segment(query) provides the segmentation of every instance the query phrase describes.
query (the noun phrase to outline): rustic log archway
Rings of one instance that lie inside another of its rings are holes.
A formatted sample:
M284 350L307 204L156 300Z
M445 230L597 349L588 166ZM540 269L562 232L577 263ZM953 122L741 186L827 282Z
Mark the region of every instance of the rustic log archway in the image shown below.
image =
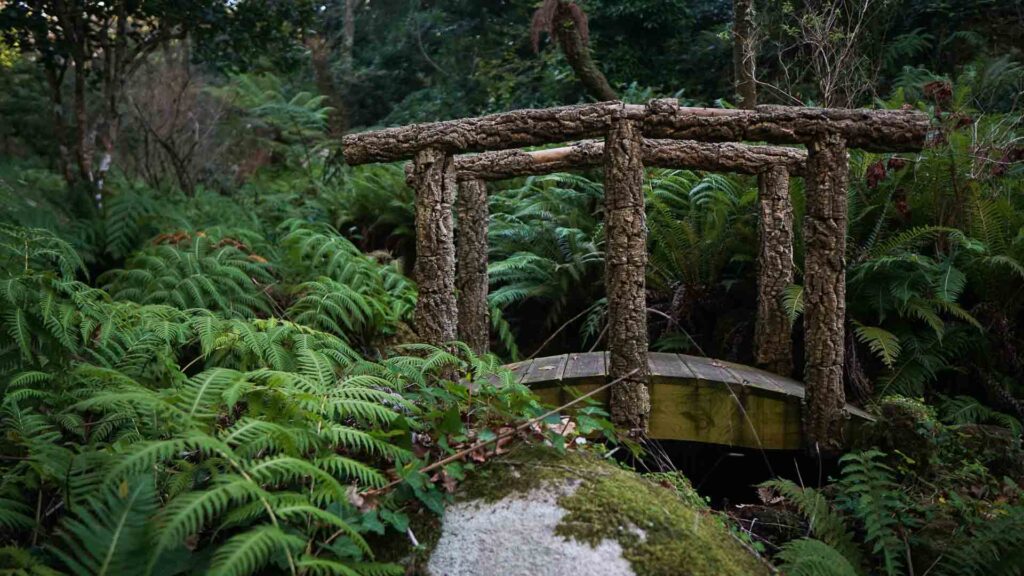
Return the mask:
M771 296L759 300L755 348L758 364L784 376L792 375L792 343L790 326L781 302L781 292L793 280L792 241L792 211L788 196L788 178L804 174L807 155L803 149L772 146L761 146L733 143L710 143L664 139L641 139L641 154L644 167L688 169L756 175L773 172L772 186L759 190L761 206L769 210L761 218L760 235L770 243L783 244L770 254L761 253L758 263L758 284ZM461 201L464 187L469 183L585 169L604 165L604 141L588 140L564 147L533 151L507 150L455 156L455 167ZM466 309L486 311L487 276L485 266L482 274L476 260L465 260L461 255L463 226L460 222L459 246L460 256L457 260L459 295L460 339L469 343L469 329L463 329L465 316L474 317L484 313L470 314ZM486 238L486 231L467 231L466 238ZM486 335L473 334L473 343L485 342ZM484 203L485 198L472 194L473 202ZM476 345L471 345L476 351L483 349ZM482 205L477 211L487 210ZM474 286L472 291L463 287Z
M929 125L926 115L906 110L843 110L771 106L760 106L748 111L680 107L674 100L655 100L643 106L612 102L502 113L475 118L393 128L345 136L343 141L349 165L415 158L408 177L417 194L417 278L421 290L416 315L417 330L425 341L440 344L454 338L460 315L455 298L456 283L465 295L473 294L472 310L481 311L480 268L456 282L451 210L457 181L465 190L459 216L477 228L465 232L467 258L479 258L481 203L486 211L482 181L600 163L604 165L607 235L606 279L609 299L610 378L632 374L613 390L612 417L618 425L643 433L650 407L645 384L647 339L643 272L646 261L642 166L684 158L702 158L700 168L722 169L726 151L746 150L745 160L757 157L753 147L725 143L759 140L775 144L805 144L809 149L806 166L774 148L775 162L732 160L736 172L751 170L759 176L763 210L775 210L772 218L762 218L761 238L779 243L792 236L782 184L789 174L802 173L807 180L807 213L804 220L805 256L806 405L804 418L806 438L826 452L842 445L844 397L842 383L846 214L847 146L877 151L913 151L922 148ZM786 362L777 352L785 347L785 338L768 338L782 321L766 308L763 330L766 355L758 360L786 370ZM530 153L508 149L604 136L605 142L583 142L571 147ZM777 288L787 279L784 269L758 279ZM696 140L703 144L674 142L675 148L646 138ZM786 262L785 250L763 257L763 263ZM474 329L487 312L474 315ZM472 157L454 156L468 152L484 152Z

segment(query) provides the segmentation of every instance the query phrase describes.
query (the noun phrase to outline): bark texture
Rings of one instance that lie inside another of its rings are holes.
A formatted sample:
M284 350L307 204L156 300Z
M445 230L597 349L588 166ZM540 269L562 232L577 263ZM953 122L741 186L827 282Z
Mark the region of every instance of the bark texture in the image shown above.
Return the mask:
M804 220L805 260L804 315L806 350L804 427L809 446L815 446L824 453L840 451L843 443L845 393L843 386L845 302L845 253L847 218L846 194L848 179L847 149L841 136L832 134L810 144L806 180L806 214Z
M916 151L923 147L929 126L928 116L915 111L901 110L840 109L762 105L750 110L695 108L680 107L673 99L650 101L645 118L645 134L651 137L711 141L764 141L777 144L792 143L809 144L831 134L837 134L843 138L848 146L874 151Z
M408 179L416 194L416 256L414 268L414 277L418 285L418 296L414 319L416 332L422 342L440 346L455 339L458 314L455 292L455 250L452 211L456 188L452 157L437 149L425 149L416 155Z
M764 141L777 144L807 144L833 133L842 136L849 146L875 151L914 151L922 149L929 126L928 116L915 111L903 110L832 109L776 106L759 106L753 110L698 108L680 107L674 99L653 100L646 106L609 102L541 109L519 110L480 117L399 127L348 135L343 138L347 162L352 165L408 159L421 149L433 147L450 153L477 152L547 144L603 136L617 118L640 121L647 137L712 142Z
M343 139L346 162L351 165L402 160L410 158L420 149L434 147L453 153L499 150L603 136L611 124L613 112L628 107L617 101L539 109L518 110L473 118L417 124L346 135ZM637 118L642 117L643 106L633 106Z
M735 143L710 143L661 139L643 139L642 144L643 165L650 167L689 169L750 174L758 174L771 166L783 166L790 174L799 175L803 173L807 153L800 149L771 146L757 146ZM535 151L504 150L454 157L458 181L481 179L486 180L498 180L528 175L539 175L594 167L603 163L604 142L595 140L585 140L566 147Z
M646 434L651 405L647 385L648 365L647 361L648 341L646 314L645 271L647 260L643 183L642 142L638 125L634 121L620 120L609 130L605 148L605 174L604 179L605 201L606 267L605 276L608 310L609 379L626 378L611 389L611 416L614 424L635 434ZM635 374L625 377L635 370Z
M456 205L458 221L457 266L456 286L458 294L458 337L477 354L485 354L489 348L489 311L487 302L488 288L488 251L487 234L489 217L486 184L481 180L470 180L459 183Z
M777 166L769 169L759 175L759 249L757 265L758 272L757 281L758 290L757 313L755 325L755 356L757 365L771 372L784 376L792 375L792 337L790 323L782 302L783 290L794 281L793 249L793 209L789 193L789 176L784 167Z
M737 105L745 109L750 109L756 106L756 91L755 72L756 62L754 12L753 0L733 0L734 19L733 24L733 57L734 85L737 98Z

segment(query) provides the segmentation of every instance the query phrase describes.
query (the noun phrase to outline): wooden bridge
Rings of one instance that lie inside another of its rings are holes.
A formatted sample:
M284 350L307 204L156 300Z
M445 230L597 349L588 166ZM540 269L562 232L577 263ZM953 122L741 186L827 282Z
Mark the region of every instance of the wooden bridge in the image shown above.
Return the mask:
M799 449L804 446L801 419L801 405L805 395L804 385L798 381L748 366L702 357L671 353L649 352L648 357L649 387L651 406L648 437L660 440L683 440L764 449ZM532 388L545 403L561 405L606 383L608 352L566 354L524 361L508 365L518 382ZM845 411L853 424L873 419L868 413L852 405L846 405ZM608 402L609 394L605 391L594 396L600 401Z
M800 416L807 442L826 452L842 449L847 419L843 379L845 344L845 244L847 224L848 147L876 151L920 151L930 129L928 116L913 110L857 110L772 106L735 110L686 107L669 98L638 105L610 102L508 112L473 118L404 126L347 135L343 139L345 159L349 165L410 160L406 178L416 195L416 257L414 272L419 291L414 324L421 341L441 346L458 338L482 354L489 343L487 293L487 180L602 166L604 171L605 275L608 355L577 355L532 361L524 370L524 381L554 370L553 383L587 380L574 372L601 361L599 373L619 382L610 389L610 414L615 425L640 434L650 431L655 437L704 438L727 443L789 447L800 442ZM647 265L644 166L725 171L757 175L759 191L758 295L754 350L757 363L781 376L723 363L703 363L692 357L649 355L645 274ZM790 323L781 303L782 292L794 279L793 245L794 225L788 179L801 176L805 183L803 282L806 398L800 415L803 386L782 376L791 374L793 355ZM529 151L518 148L575 142L569 147ZM804 148L754 145L743 142L796 145ZM676 422L664 414L692 414Z

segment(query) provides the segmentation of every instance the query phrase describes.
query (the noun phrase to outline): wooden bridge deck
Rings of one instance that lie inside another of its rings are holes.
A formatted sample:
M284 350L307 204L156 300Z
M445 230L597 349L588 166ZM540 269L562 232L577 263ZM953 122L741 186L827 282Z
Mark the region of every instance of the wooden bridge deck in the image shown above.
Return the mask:
M707 358L671 353L649 352L651 411L649 436L656 439L694 441L766 449L797 449L802 448L801 405L805 392L804 385L797 381L748 366ZM594 390L606 382L607 352L565 354L515 363L507 366L519 383L529 386L546 402L558 405L568 402L576 395ZM873 419L867 412L848 404L846 410L852 422ZM607 402L608 394L605 390L595 398Z

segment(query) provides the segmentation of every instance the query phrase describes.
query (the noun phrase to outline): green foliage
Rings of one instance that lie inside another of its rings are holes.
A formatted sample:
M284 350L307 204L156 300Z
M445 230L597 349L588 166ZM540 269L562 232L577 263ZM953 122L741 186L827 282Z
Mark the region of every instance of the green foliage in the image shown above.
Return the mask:
M821 492L813 488L799 486L791 481L783 479L775 479L761 485L776 490L788 501L792 503L808 521L811 534L819 541L832 548L853 566L861 566L861 554L853 534L847 526L845 518L834 508Z
M793 576L857 576L858 572L848 559L831 546L819 540L808 538L801 538L787 543L777 554L777 559L781 562L780 568L785 574Z
M251 238L251 231L229 236L218 231L162 234L128 258L126 268L102 275L114 294L78 281L84 266L71 245L47 231L1 225L3 354L0 432L7 440L0 463L0 524L5 530L4 566L45 575L50 567L78 574L149 574L208 571L227 574L250 574L271 570L299 573L398 574L398 567L375 563L365 535L405 529L405 508L423 505L440 512L448 493L416 470L430 461L432 444L421 458L414 457L409 435L440 434L443 457L472 435L483 435L544 410L527 390L502 376L494 357L476 358L461 344L453 351L408 345L401 356L378 349L379 361L368 361L355 350L393 332L412 310L416 289L392 266L380 265L329 229L288 222L280 242L288 265L272 266L237 238ZM357 508L358 493L389 485L388 468L404 478L371 512ZM277 300L262 294L273 282L291 283L297 296L278 316ZM601 415L584 409L577 417L582 430L600 428ZM32 540L44 546L33 555L20 549ZM461 478L463 464L453 462L446 473ZM61 510L53 519L39 516L40 509ZM258 293L265 305L245 307ZM305 281L317 271L328 276Z
M945 426L934 419L934 410L919 401L895 397L883 401L875 434L869 434L864 440L887 447L889 454L876 449L848 453L840 459L841 475L823 489L804 488L788 480L773 480L763 484L796 509L805 520L807 537L785 543L775 558L788 573L825 574L904 574L925 567L938 574L1016 574L1024 567L1010 531L1017 530L1023 518L1020 502L1024 495L1014 480L998 476L1009 469L1004 465L1021 457L1019 439L1011 435L988 434L981 430ZM950 524L957 529L935 529Z
M52 551L71 572L78 575L107 575L137 573L139 558L144 556L148 542L147 519L158 509L157 496L151 479L141 477L133 486L126 483L105 490L104 498L90 497L76 507L77 512L74 517L65 517L61 531L57 535L58 544L52 547Z
M114 299L130 300L144 304L162 304L174 306L180 309L207 309L226 316L248 318L269 313L271 304L265 294L273 280L264 257L252 252L245 244L227 235L208 235L202 232L192 236L173 235L157 238L157 243L147 247L129 258L125 269L112 271L99 278Z
M904 569L905 547L897 532L902 520L900 516L906 505L893 478L892 470L879 460L884 454L877 451L867 451L861 453L847 454L840 459L842 466L842 477L838 485L841 494L839 506L860 522L865 531L865 543L876 557L880 557L884 572L891 575L902 574Z

